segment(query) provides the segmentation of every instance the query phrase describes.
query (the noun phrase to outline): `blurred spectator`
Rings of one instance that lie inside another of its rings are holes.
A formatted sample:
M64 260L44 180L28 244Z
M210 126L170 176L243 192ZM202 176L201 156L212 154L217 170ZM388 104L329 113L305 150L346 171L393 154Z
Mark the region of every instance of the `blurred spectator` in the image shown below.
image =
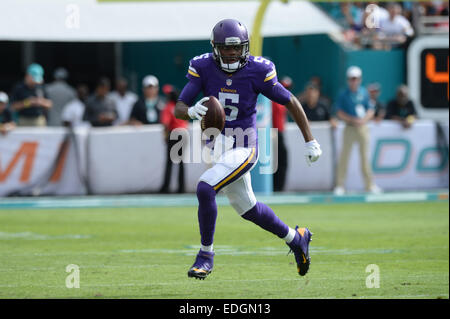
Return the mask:
M439 11L439 15L444 16L449 16L449 1L447 0L448 1L443 1L442 5Z
M274 191L283 191L285 183L286 177L286 173L288 165L288 159L287 148L285 144L284 133L284 129L287 118L287 110L285 106L272 101L272 122L273 128L277 128L278 137L277 142L278 166L276 171L273 175L273 187ZM280 82L286 89L291 90L293 83L290 77L284 76Z
M48 97L47 93L43 85L44 79L44 70L41 65L33 62L27 69L23 82L14 87L11 96L11 110L18 112L18 126L47 126L47 112L53 105L52 101Z
M369 94L369 104L371 108L375 110L374 120L375 122L379 122L383 120L385 116L386 112L386 108L385 104L379 101L379 96L381 92L381 87L379 83L375 82L376 83L372 83L367 86L367 90Z
M61 115L63 108L67 103L76 98L76 92L71 86L67 84L68 73L65 68L57 68L54 72L54 82L46 85L46 88L49 99L53 101L53 107L49 110L48 115L48 126L61 126L62 124Z
M449 1L447 0L448 1L443 1L442 5L439 10L439 15L445 17L445 16L447 17L446 21L443 21L437 24L436 27L445 29L447 32L448 34L449 28L449 18L448 20L449 12Z
M116 82L116 90L109 94L110 98L114 100L116 104L118 115L118 117L115 123L117 125L121 125L127 123L129 120L131 111L138 98L136 94L128 90L128 81L124 78L119 78Z
M312 84L316 86L319 90L320 94L319 100L324 104L328 106L330 109L331 99L323 94L322 85L322 81L320 77L318 76L313 76L309 79L308 84ZM305 90L298 94L297 93L297 97L301 103L304 103L305 97L307 93L306 91L306 87L305 86Z
M129 124L135 125L150 124L155 124L160 122L160 114L163 109L165 104L159 95L159 82L157 78L153 75L149 75L144 78L142 82L143 92L143 98L140 98L134 105L131 113L130 118Z
M353 6L355 7L354 11L356 12L355 17L352 28L353 29L359 32L360 31L364 28L364 19L363 21L364 11L365 7L363 2L355 1L357 2L353 2Z
M347 81L348 87L339 94L335 107L338 117L346 123L343 134L342 149L339 160L337 170L337 179L334 191L335 195L342 195L345 191L344 185L346 179L348 162L350 157L352 148L354 143L359 143L359 154L361 162L361 167L364 178L366 191L374 193L380 193L381 189L374 183L370 163L368 157L368 149L370 138L367 124L372 118L374 114L374 110L370 105L367 90L361 86L362 76L362 72L360 68L356 66L350 66L347 71Z
M316 84L312 83L308 83L305 90L305 95L304 100L302 103L303 108L307 117L309 121L329 121L333 128L336 128L337 124L335 120L331 118L329 111L329 105L325 104L323 99L320 99L320 93L319 88Z
M4 92L0 92L0 135L4 135L11 131L11 130L15 128L15 124L13 120L12 115L9 109L7 108L9 99L7 94Z
M434 1L421 1L420 4L420 13L425 16L434 16L438 14L438 9Z
M92 126L97 127L108 126L112 126L114 122L117 118L117 111L115 102L111 99L108 95L110 88L110 83L109 79L105 78L101 78L98 83L95 90L94 94L87 99L86 104L83 120L88 121Z
M449 2L448 1L423 1L419 2L414 6L413 15L414 18L413 21L418 33L423 35L424 34L448 34L449 30L448 7Z
M343 28L343 35L346 41L350 43L355 41L357 37L359 31L362 29L363 10L356 5L350 2L341 2L338 4L334 4L334 8L330 12L331 17Z
M388 103L387 108L386 115L386 119L394 120L400 122L402 126L406 129L411 127L415 120L416 114L413 102L410 100L408 87L405 85L400 85L397 90L396 97Z
M365 7L362 19L362 28L361 32L356 40L361 47L372 48L374 40L377 34L379 27L380 21L389 17L388 11L383 7L379 5L378 1L369 1Z
M398 47L405 43L410 36L411 38L414 34L414 31L410 23L402 14L402 10L401 6L397 3L389 3L387 6L389 17L383 18L379 21L379 31L376 36L374 40L373 47L376 49L384 49L388 50L394 47Z
M160 190L160 193L169 193L169 188L171 177L173 160L170 155L172 147L182 141L182 137L180 134L176 140L170 139L170 135L173 130L180 129L186 129L188 125L188 121L177 119L174 114L175 106L179 94L175 88L169 84L163 86L162 90L168 100L161 114L161 123L164 125L165 139L167 146L167 152L165 172L163 185ZM177 154L180 160L178 174L178 193L184 193L185 191L184 164L182 160L182 146Z
M363 26L366 28L378 27L379 22L383 19L385 19L389 17L389 12L384 7L379 4L379 1L372 1L368 2L364 10L363 16L362 19Z
M86 84L81 84L76 87L77 97L64 106L62 113L62 122L64 126L75 127L90 124L83 121L83 115L85 111L85 104L89 94L89 90Z
M362 9L350 2L340 2L339 4L335 4L334 8L330 12L330 14L335 21L341 25L344 29L348 29L361 30L361 24L363 13Z

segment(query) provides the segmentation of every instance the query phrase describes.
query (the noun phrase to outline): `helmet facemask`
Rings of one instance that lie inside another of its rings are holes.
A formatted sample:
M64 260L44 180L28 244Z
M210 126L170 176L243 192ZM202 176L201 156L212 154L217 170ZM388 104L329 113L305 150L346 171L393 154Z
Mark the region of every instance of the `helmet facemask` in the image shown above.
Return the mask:
M211 43L213 50L213 54L214 58L219 65L223 71L227 72L232 73L242 68L247 63L249 55L249 41L242 42L238 37L230 37L225 39L225 43L215 43L212 38ZM222 50L228 48L232 48L236 51L240 51L240 54L231 56L222 55L221 51ZM237 60L233 62L233 60Z

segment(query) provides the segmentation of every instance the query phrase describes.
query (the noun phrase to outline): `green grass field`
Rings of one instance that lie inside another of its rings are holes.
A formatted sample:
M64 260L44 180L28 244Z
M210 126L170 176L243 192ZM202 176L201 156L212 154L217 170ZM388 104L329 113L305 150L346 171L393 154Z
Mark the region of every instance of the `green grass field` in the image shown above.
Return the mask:
M165 208L12 210L0 210L0 298L220 298L449 298L449 208L446 202L404 203L297 205L293 206L273 205L274 212L291 226L308 226L314 233L311 249L312 265L306 277L297 276L293 255L287 256L288 248L281 240L239 217L229 206L220 207L216 229L215 244L216 255L214 272L204 281L188 278L186 272L193 262L199 243L196 208ZM366 266L376 263L380 272L380 288L366 288ZM66 288L66 267L69 263L79 266L80 288Z

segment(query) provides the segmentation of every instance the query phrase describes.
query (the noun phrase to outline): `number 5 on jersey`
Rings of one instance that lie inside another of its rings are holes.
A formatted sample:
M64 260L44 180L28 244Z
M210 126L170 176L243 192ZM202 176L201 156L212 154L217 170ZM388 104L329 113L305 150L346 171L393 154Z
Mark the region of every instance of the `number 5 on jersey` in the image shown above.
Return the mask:
M224 106L224 109L230 109L231 111L229 115L226 115L226 121L233 121L237 118L239 110L237 106L229 105L227 105L227 100L234 104L238 104L239 102L239 94L218 92L220 93L218 95L220 103Z

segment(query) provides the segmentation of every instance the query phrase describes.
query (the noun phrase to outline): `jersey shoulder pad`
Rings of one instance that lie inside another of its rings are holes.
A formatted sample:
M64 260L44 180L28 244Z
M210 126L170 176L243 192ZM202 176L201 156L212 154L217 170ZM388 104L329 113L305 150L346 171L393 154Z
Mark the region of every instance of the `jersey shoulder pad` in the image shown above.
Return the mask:
M251 62L254 68L259 77L263 78L263 81L266 82L273 80L277 76L275 64L271 61L266 58L259 56L254 56L256 57L251 57Z
M195 57L190 60L189 66L188 73L194 77L200 77L202 68L207 68L208 66L211 62L212 57L212 53L206 53Z

